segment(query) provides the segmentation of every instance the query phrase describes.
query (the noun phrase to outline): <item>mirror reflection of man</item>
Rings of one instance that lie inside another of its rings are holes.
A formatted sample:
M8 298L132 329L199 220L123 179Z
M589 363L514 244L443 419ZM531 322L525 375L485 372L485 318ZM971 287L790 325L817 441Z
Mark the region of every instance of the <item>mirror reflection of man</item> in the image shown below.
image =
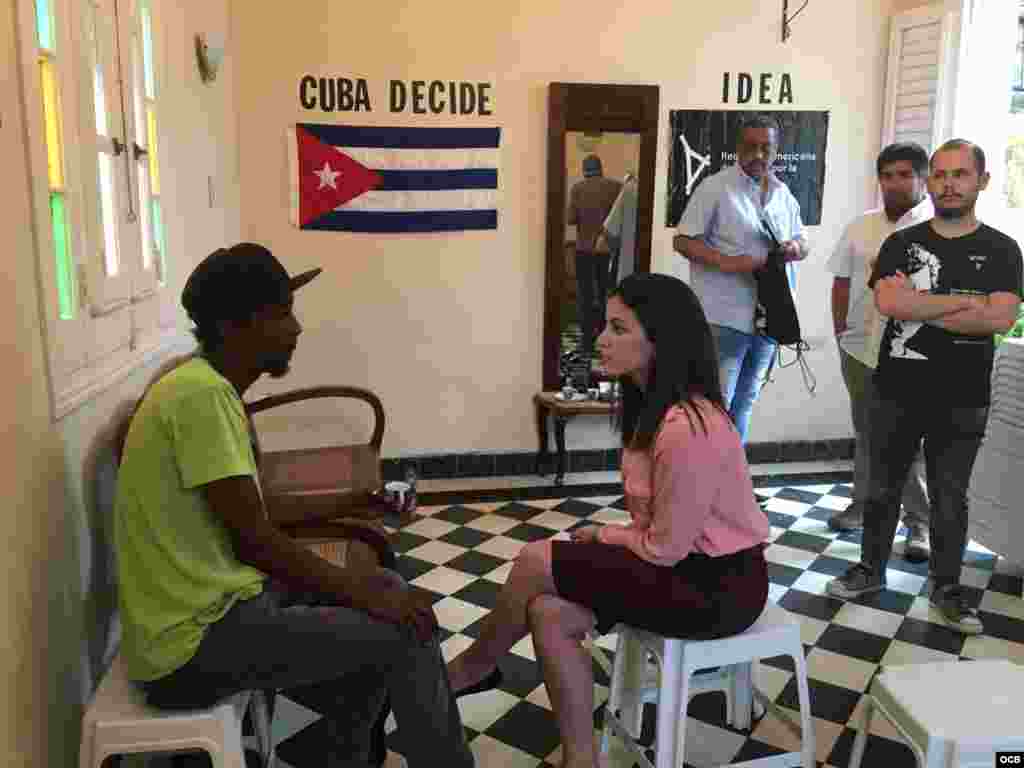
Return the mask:
M778 347L775 341L754 331L757 289L754 272L766 265L772 244L766 237L761 221L769 221L787 262L803 260L809 251L802 232L799 202L771 170L777 154L780 130L777 123L769 117L757 115L744 119L737 135L737 162L700 182L689 200L673 240L673 248L691 262L690 284L701 301L717 345L724 399L742 440L746 442L751 412ZM790 285L794 283L794 267L787 263Z
M622 186L621 182L604 177L601 159L596 155L587 155L582 162L583 179L572 186L568 214L568 225L576 225L575 268L577 288L577 313L581 329L581 341L577 351L586 363L587 379L590 374L590 365L596 333L604 326L604 311L609 289L609 277L610 256L606 246L599 250L596 244L605 220L619 195Z

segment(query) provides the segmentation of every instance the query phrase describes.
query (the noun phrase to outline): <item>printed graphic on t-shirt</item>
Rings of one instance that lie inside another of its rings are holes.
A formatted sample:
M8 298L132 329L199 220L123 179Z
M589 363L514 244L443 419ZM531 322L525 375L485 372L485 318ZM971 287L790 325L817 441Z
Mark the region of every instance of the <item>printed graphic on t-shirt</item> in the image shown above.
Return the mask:
M909 243L907 250L908 259L905 271L915 290L922 292L930 292L938 288L941 263L936 256L917 243ZM915 344L915 338L925 324L920 321L900 320L892 319L891 324L892 337L890 351L890 356L896 358L923 360L928 358L920 344Z

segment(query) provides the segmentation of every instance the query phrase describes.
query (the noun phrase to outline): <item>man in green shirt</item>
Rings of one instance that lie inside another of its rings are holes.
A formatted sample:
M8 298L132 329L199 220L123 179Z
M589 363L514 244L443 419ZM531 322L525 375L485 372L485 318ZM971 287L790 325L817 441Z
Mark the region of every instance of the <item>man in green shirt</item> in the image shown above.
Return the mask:
M131 678L142 684L152 705L168 708L204 707L241 690L318 686L318 697L337 704L326 716L333 736L332 752L325 756L325 766L370 765L370 730L388 693L399 725L414 750L405 756L410 766L473 766L439 649L436 620L429 602L413 593L392 570L339 568L294 542L270 521L325 520L340 516L336 505L321 500L277 501L269 511L263 499L242 396L261 375L285 376L302 329L293 312L293 292L320 273L319 269L291 277L268 249L248 242L215 251L193 271L181 300L194 324L200 353L157 380L147 391L130 423L118 478L115 531L123 636L121 653Z

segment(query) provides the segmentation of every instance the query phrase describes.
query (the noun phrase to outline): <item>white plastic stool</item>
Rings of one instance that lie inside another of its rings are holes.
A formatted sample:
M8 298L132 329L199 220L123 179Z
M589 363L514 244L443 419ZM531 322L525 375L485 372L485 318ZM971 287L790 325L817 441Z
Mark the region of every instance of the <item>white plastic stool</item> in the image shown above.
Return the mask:
M888 667L875 678L868 694L862 722L851 753L849 768L858 768L863 757L873 712L878 711L885 715L912 750L920 768L988 768L995 765L995 751L1024 750L1024 668L1005 660L980 660L931 663Z
M138 685L129 680L119 655L101 682L83 718L80 752L80 768L100 768L106 758L116 755L203 750L210 755L214 768L246 768L242 740L242 723L247 707L252 705L253 723L266 767L273 768L273 753L266 702L262 692L250 691L239 693L208 709L173 711L155 709L145 703L144 695Z
M752 696L752 665L741 664L721 667L716 670L696 673L691 677L688 692L690 698L705 692L722 692L725 699L726 721L735 728L745 730L751 727L753 717L759 717L764 714L764 706ZM638 732L641 726L643 703L657 703L659 690L657 666L647 662L649 654L630 632L619 636L615 654L625 654L619 674L623 677L619 701L628 703L629 717L634 724L633 731ZM612 666L603 649L588 637L583 643L610 679L613 674ZM602 750L607 750L608 730L603 735Z
M732 720L739 720L745 710L748 726L753 689L751 667L757 659L786 655L794 658L801 714L802 751L776 755L746 762L741 765L815 768L815 746L805 662L799 624L774 603L768 602L757 622L742 634L715 640L689 640L668 638L619 624L619 649L615 656L610 696L605 715L601 752L607 752L609 731L619 736L637 759L648 768L677 768L682 765L685 753L686 714L695 671L720 666L720 672L729 676L732 696ZM640 731L643 679L636 672L645 668L644 651L653 653L660 669L654 764L648 759L642 746L636 742Z

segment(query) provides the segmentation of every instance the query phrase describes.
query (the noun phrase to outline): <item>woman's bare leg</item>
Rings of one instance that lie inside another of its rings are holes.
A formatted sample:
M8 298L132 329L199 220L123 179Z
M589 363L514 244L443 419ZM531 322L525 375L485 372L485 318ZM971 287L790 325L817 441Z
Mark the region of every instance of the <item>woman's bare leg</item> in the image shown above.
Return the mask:
M448 666L452 689L457 692L480 681L494 669L499 659L517 642L528 633L527 605L538 595L556 593L552 575L551 556L551 540L528 543L519 554L504 586L500 592L495 607L485 618L480 637Z
M562 768L596 768L598 754L593 733L594 689L593 669L590 653L582 644L586 632L593 628L596 618L590 609L554 595L540 595L531 602L528 609L536 653L541 663L546 685L562 740Z

